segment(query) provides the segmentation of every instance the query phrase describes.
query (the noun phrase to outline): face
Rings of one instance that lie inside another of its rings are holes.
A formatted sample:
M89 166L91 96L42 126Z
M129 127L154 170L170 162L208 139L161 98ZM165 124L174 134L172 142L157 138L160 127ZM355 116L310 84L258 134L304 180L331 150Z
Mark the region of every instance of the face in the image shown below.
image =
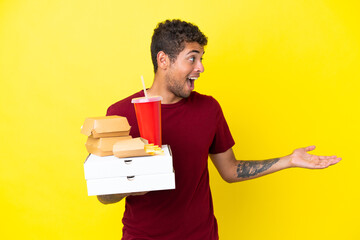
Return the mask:
M196 79L200 77L200 73L204 72L204 68L202 62L202 57L204 53L204 49L201 45L196 42L192 42L190 43L185 43L185 47L183 51L180 52L175 61L176 62L171 62L167 72L165 76L166 76L167 89L171 92L177 97L181 98L185 98L189 97L191 93L194 89L194 83Z

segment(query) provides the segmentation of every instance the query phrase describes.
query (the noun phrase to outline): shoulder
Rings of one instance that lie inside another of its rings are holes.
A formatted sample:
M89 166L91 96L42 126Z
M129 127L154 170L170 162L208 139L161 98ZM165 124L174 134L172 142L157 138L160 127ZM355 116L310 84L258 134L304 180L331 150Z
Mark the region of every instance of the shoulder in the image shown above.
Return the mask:
M131 101L134 97L135 98L143 96L141 94L142 91L140 91L136 93L121 100L111 105L107 110L107 115L125 115L126 111L134 109L132 104Z
M217 100L213 97L208 95L201 94L195 91L193 91L190 96L189 99L189 101L196 104L202 107L208 107L217 108L221 109L220 105Z

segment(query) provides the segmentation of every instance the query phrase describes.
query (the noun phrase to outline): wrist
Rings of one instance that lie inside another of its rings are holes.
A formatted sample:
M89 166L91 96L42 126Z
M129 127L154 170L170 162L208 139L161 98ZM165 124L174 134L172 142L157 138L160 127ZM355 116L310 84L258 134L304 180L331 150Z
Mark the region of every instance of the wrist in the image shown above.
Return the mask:
M287 156L282 157L281 156L280 161L282 161L284 169L285 168L289 168L294 167L291 160L292 160L292 159L291 155L287 155Z

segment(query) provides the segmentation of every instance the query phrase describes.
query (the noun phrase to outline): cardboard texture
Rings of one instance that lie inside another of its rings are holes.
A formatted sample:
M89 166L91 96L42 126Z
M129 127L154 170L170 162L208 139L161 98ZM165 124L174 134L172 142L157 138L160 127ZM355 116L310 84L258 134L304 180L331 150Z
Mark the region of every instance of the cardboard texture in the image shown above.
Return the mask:
M131 136L116 137L98 138L94 138L90 136L89 136L87 141L85 145L88 152L92 154L94 154L98 156L109 156L113 155L113 145L117 142L125 140L131 139Z
M160 174L165 173L173 172L173 165L171 151L169 146L163 144L162 150L164 151L164 155L158 155L142 157L118 158L114 156L109 156L101 157L91 154L87 158L84 164L85 180L92 179L111 178L116 177L138 175Z
M133 139L129 135L130 127L126 118L118 116L108 116L104 117L87 118L82 126L81 133L87 135L88 139L85 145L90 154L84 164L84 168L85 178L87 183L88 195L97 195L123 193L160 190L171 189L175 189L175 176L173 170L173 164L171 152L169 147L164 145L161 150L165 153L162 155L151 155L145 151L145 145L149 143L146 139L138 138ZM148 151L151 150L157 150L149 147Z
M87 118L84 123L81 130L81 133L88 136L92 136L93 138L112 137L126 136L129 135L130 131L130 126L126 118L125 117L117 116L102 116L104 117L99 117Z
M147 191L164 190L175 189L175 176L173 172L171 173L160 174L152 175L144 175L124 177L113 178L93 179L87 180L88 196L97 195L112 194L119 193L140 192Z
M119 142L117 142L113 147L113 152L116 157L121 158L131 157L140 156L148 156L151 154L146 153L145 148L145 144L148 144L148 141L142 138L136 138L132 139L126 140Z
M173 161L170 146L164 145L161 147L165 155L144 156L140 157L122 158L118 158L114 156L107 156L101 157L91 154L87 158L84 164L84 172L89 196L96 195L149 191L175 189L175 176L173 168ZM139 139L141 141L147 141Z

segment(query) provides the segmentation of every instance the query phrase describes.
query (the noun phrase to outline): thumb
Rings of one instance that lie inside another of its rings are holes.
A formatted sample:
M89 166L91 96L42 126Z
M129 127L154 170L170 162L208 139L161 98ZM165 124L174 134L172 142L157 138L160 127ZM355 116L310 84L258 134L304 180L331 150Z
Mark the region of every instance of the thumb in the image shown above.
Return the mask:
M311 151L312 151L317 147L313 145L311 146L309 146L305 148L305 150L306 152Z

